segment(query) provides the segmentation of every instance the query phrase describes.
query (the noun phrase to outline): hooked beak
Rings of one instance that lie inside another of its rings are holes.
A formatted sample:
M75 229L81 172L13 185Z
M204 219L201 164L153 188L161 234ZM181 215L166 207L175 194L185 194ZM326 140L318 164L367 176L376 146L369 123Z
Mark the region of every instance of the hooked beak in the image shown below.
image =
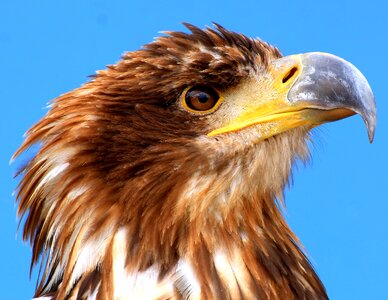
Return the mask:
M264 97L251 100L247 108L240 114L233 119L228 124L212 131L208 135L213 136L242 129L254 125L271 123L271 126L266 126L267 130L262 134L261 140L299 126L307 126L311 128L327 122L335 121L356 114L361 115L367 128L369 140L373 141L376 122L376 107L373 93L367 81L360 71L350 63L334 55L316 52L284 57L273 61L269 69L268 84L271 88L268 98Z

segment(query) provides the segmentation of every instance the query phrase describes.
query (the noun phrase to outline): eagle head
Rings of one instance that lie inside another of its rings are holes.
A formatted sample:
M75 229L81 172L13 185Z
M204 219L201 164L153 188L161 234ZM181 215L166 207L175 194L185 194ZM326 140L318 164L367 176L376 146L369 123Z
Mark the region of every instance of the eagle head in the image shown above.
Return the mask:
M16 156L34 144L40 144L39 150L23 169L18 194L18 215L25 216L24 237L32 242L34 265L42 258L44 270L36 290L36 297L45 296L55 299L327 299L325 290L301 248L297 239L285 222L279 206L295 160L305 160L309 155L310 130L323 123L344 118L357 113L363 117L372 141L375 125L375 107L373 94L366 80L353 65L335 56L324 53L310 53L283 57L277 49L262 41L229 31L219 25L205 30L186 24L191 33L168 32L140 50L124 54L121 61L98 72L88 83L55 99L46 115L28 131L26 139Z

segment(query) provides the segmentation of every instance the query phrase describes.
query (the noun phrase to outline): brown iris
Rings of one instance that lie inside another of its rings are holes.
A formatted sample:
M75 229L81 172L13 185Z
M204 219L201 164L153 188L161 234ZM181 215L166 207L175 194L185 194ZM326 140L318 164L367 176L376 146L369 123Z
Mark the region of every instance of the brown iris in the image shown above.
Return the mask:
M187 107L195 111L204 112L212 109L217 103L219 99L218 93L213 89L209 87L200 86L196 86L191 88L186 92L184 100Z

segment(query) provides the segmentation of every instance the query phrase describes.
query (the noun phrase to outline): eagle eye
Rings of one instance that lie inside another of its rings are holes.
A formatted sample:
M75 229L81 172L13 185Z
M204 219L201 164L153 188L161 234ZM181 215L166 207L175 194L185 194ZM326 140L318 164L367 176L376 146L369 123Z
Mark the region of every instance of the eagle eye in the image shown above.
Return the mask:
M183 107L192 112L205 113L212 112L217 105L220 99L218 92L213 89L209 87L203 86L195 86L187 89L183 94L182 101Z

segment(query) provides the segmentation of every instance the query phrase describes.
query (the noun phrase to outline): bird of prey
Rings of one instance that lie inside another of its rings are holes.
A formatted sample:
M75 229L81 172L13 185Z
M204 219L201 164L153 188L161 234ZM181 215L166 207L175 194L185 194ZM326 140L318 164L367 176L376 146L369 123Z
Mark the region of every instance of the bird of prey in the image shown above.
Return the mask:
M376 116L374 96L364 76L349 62L330 54L316 52L283 57L278 49L265 42L230 31L217 24L212 28L201 29L185 23L190 32L168 32L137 51L126 53L118 63L98 72L88 83L55 99L46 115L30 129L15 157L36 143L40 149L20 171L22 179L18 188L18 215L24 219L23 237L32 243L32 266L41 261L41 271L34 298L44 299L327 299L327 294L297 238L286 223L282 213L283 192L289 181L294 162L308 159L311 129L321 124L358 114L364 119L371 142L374 134Z

